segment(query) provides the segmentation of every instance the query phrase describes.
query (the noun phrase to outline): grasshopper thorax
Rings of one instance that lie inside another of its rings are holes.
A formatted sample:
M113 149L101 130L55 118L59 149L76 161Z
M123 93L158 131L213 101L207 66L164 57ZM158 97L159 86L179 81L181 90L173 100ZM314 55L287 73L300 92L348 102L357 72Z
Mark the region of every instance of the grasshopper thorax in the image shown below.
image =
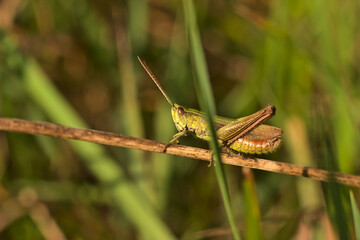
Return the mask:
M173 120L178 131L183 131L187 126L186 116L186 112L185 108L175 103L172 107L171 110Z

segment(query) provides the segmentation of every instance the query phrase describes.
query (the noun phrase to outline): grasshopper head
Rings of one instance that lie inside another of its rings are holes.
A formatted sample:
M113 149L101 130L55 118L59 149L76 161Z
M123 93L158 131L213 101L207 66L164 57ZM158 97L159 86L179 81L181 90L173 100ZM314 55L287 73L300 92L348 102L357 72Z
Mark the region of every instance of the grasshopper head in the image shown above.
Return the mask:
M172 108L171 111L173 120L178 131L183 131L186 127L187 122L186 119L186 110L181 106L175 103Z

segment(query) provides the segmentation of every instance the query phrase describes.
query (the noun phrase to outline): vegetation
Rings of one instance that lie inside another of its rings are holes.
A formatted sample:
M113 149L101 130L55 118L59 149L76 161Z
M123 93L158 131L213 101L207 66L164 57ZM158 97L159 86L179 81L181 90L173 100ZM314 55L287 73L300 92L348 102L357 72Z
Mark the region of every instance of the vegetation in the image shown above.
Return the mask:
M339 1L314 0L294 1L194 1L197 23L190 21L182 1L91 1L79 0L55 1L35 0L30 1L2 0L0 6L0 116L52 122L77 127L96 129L168 142L176 132L171 117L169 105L141 67L135 56L141 56L149 65L174 102L200 110L198 95L204 95L194 82L198 79L197 51L203 50L210 79L218 116L236 118L250 114L271 103L277 107L277 113L268 123L284 129L283 144L279 151L263 158L359 175L360 101L360 50L357 43L360 37L359 18L360 5L357 0ZM165 155L31 135L0 132L0 239L230 239L234 238L226 212L214 168L207 168L207 163ZM358 189L301 178L231 166L224 166L228 185L232 213L242 239L348 239L359 238L360 226L357 205L360 197ZM191 137L181 139L182 144L207 148L207 144ZM191 45L191 27L198 28L202 45Z

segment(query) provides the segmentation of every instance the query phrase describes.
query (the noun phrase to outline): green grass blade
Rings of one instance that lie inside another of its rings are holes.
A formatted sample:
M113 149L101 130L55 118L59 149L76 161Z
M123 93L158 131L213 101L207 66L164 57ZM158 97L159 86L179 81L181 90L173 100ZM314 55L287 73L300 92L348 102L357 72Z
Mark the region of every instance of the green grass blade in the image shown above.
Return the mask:
M118 44L118 55L120 79L122 92L121 93L122 98L121 101L121 109L124 109L121 115L125 120L124 120L126 134L138 137L144 137L143 120L141 114L141 109L139 101L139 96L135 69L138 69L138 62L132 57L138 55L138 52L141 52L147 40L146 37L145 30L147 19L147 2L143 0L137 0L135 1L128 1L129 6L128 33L130 38L121 45ZM134 170L135 168L134 176L142 174L144 162L143 161L144 157L136 153L131 150L135 163ZM117 37L121 39L121 36Z
M358 240L360 240L360 212L356 202L352 191L350 191L350 197L352 212L353 217L354 221L355 230L356 238Z
M215 106L211 88L209 82L209 78L205 60L205 58L201 43L200 36L196 21L196 15L192 0L184 0L184 6L186 25L187 31L188 31L191 50L197 81L200 104L206 115L211 137L211 148L215 157L217 160L215 170L226 211L231 227L235 239L241 239L237 229L235 219L231 207L230 200L224 168L221 162L220 150L218 146L213 116L217 115L216 114Z
M256 191L256 185L253 174L251 169L247 168L242 168L244 177L243 184L244 193L245 207L245 212L246 234L246 239L262 239L261 220L260 208L258 202Z

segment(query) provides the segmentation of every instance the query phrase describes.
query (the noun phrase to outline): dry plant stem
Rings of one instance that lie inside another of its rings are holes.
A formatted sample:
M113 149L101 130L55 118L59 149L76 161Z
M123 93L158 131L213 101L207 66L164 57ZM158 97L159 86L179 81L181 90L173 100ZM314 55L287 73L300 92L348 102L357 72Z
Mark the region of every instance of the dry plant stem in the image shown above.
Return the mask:
M94 130L89 130L70 127L44 122L29 121L25 120L10 118L0 118L0 130L7 131L50 136L59 138L81 140L100 144L123 147L155 152L162 153L166 145L165 143L144 139L135 138L112 133ZM286 163L256 158L248 158L240 156L231 156L227 154L222 154L222 159L224 164L239 166L279 173L290 175L306 177L315 180L329 182L335 182L346 185L360 187L360 176L345 174L337 172L330 172L325 170L307 167L298 166L293 164ZM208 161L211 161L211 152L208 150L178 145L171 145L166 150L166 154L174 155Z

